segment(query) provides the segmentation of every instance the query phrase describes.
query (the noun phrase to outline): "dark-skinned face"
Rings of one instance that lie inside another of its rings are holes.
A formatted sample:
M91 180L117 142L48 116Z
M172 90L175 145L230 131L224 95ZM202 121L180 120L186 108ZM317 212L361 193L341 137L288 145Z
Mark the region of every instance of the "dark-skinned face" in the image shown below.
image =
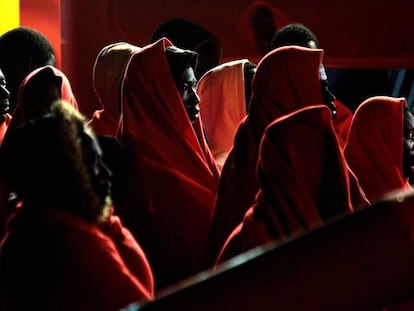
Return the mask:
M9 103L10 93L7 88L6 84L5 77L2 71L0 69L0 118L3 117L4 119L4 115L9 111Z
M182 76L181 82L179 86L179 91L184 104L186 110L191 122L194 122L198 118L200 109L199 108L199 102L200 100L196 90L197 81L195 77L194 71L192 67L187 67L184 72Z
M404 111L404 120L403 137L404 141L403 150L403 174L405 178L410 178L414 177L414 117L410 110L407 107Z
M95 136L87 131L83 132L83 145L84 159L85 163L88 168L90 175L92 184L97 194L104 203L107 197L111 195L111 181L112 173L103 161L103 155L102 150Z

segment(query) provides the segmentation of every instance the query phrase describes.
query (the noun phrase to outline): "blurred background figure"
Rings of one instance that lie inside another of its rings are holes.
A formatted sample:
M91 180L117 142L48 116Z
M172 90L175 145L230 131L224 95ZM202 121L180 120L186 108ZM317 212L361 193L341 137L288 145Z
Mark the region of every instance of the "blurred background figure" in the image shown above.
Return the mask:
M206 133L207 141L220 172L232 147L235 134L240 121L246 116L251 93L251 85L253 76L255 72L256 65L246 59L242 59L224 63L208 71L200 80L197 87L197 91L200 97L200 112Z
M151 38L151 42L155 42L163 37L167 38L176 46L183 49L192 50L198 53L198 64L195 73L197 79L200 79L203 74L210 69L220 64L222 53L222 48L219 40L216 36L200 25L188 20L176 18L168 20L160 24L154 31Z
M29 121L22 126L8 131L0 150L1 175L8 187L18 198L20 203L8 221L7 232L0 246L0 295L7 310L43 309L52 310L117 310L137 300L151 300L154 295L152 272L144 253L136 241L113 212L110 196L110 172L102 161L102 151L93 132L86 125L86 119L67 102L57 101L50 108L50 112L42 117Z
M62 99L73 106L75 110L79 110L76 97L74 95L69 81L65 74L60 70L50 65L47 65L33 70L22 82L18 92L17 104L12 117L10 128L14 128L20 126L29 120L39 118L50 112L51 105L57 100Z
M362 188L370 201L374 202L389 192L400 189L410 189L409 180L413 174L414 161L413 160L414 118L406 105L406 99L386 96L374 96L364 101L355 112L352 122L348 140L345 149L345 155L350 167L356 175Z
M0 67L5 75L10 93L10 112L13 113L17 103L18 91L21 83L27 75L37 68L47 65L56 66L55 53L51 44L47 38L41 33L33 28L25 27L17 27L5 33L0 36Z
M93 82L94 90L98 100L100 108L94 112L89 124L98 135L104 135L115 136L118 129L122 106L122 91L124 84L125 72L131 58L134 53L140 50L140 48L125 42L117 42L105 46L99 53L96 58L93 69Z

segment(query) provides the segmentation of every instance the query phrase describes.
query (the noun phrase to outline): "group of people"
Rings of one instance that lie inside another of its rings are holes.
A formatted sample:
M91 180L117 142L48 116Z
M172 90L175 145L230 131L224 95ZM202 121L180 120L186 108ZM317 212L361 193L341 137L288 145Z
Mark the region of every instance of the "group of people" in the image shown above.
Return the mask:
M155 299L157 291L255 247L311 229L339 216L370 206L386 194L396 190L409 189L414 165L414 119L403 98L376 96L369 98L353 113L331 93L323 62L323 51L315 35L305 25L294 23L277 30L265 54L257 65L246 58L219 64L218 41L212 37L205 41L201 71L196 69L200 54L184 46L161 27L155 33L150 44L138 46L128 42L115 42L102 48L93 67L93 85L100 108L89 118L83 115L68 78L56 67L53 50L45 37L34 29L19 27L0 36L0 201L0 300L6 311L40 307L47 310L117 310L135 301ZM208 60L208 50L215 50Z

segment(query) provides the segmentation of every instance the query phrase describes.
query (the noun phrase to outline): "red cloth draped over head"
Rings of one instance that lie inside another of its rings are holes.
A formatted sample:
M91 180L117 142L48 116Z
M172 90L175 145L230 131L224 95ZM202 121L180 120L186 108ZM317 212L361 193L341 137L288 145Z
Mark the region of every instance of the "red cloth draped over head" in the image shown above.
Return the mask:
M404 106L407 101L403 98L394 98L386 96L374 96L364 101L355 111L347 143L345 147L345 155L349 165L356 175L362 188L371 202L377 199L388 192L402 188L409 187L407 179L403 177L402 167L403 169L403 135L404 113Z
M142 244L152 266L158 288L169 284L200 270L213 210L218 180L218 172L210 151L204 138L201 121L197 119L192 125L188 116L170 70L165 51L166 46L170 46L171 42L163 38L153 44L147 46L133 55L127 70L124 84L122 108L122 125L117 138L124 144L129 156L129 179L125 206L120 212L122 219Z
M5 120L0 124L0 146L3 140L7 130L11 122L12 117L11 116L11 115L7 113L5 116Z
M219 261L227 259L273 239L277 240L321 224L325 221L352 210L350 196L347 166L332 125L330 109L324 105L320 105L305 108L280 118L270 124L265 133L261 142L257 169L260 188L254 206L247 212L243 221L233 233L223 249Z
M28 84L40 74L42 74L46 71L50 71L54 76L61 79L61 99L66 101L70 104L77 110L79 109L75 96L72 91L70 83L68 79L64 73L55 67L48 65L34 70L24 79L19 88L17 105L12 115L12 120L10 124L10 128L14 128L19 126L26 122L27 118L25 114L24 105L24 96L25 90Z
M122 91L125 72L132 55L141 49L139 47L123 42L118 42L105 46L99 53L95 61L93 73L93 82L95 93L102 108L95 111L89 123L97 135L107 135L115 137L119 124L122 102Z
M234 136L240 122L247 114L246 107L244 79L244 66L249 60L243 59L225 63L218 66L207 72L200 80L197 87L197 91L200 97L200 113L204 126L209 146L219 168L221 171L228 154L233 146Z
M336 131L339 142L342 148L345 146L347 139L352 120L353 114L351 110L340 101L339 100L335 100L334 105L335 103L337 113L336 117L337 118L333 120L333 124L335 131Z
M276 49L268 53L257 65L255 77L253 79L253 91L248 115L243 119L236 133L233 147L222 170L209 241L207 257L208 265L213 263L228 235L243 218L244 213L252 205L259 186L256 176L256 166L259 144L263 133L268 124L280 117L307 106L321 104L322 99L319 69L324 51L320 49L312 49L296 46L284 46Z

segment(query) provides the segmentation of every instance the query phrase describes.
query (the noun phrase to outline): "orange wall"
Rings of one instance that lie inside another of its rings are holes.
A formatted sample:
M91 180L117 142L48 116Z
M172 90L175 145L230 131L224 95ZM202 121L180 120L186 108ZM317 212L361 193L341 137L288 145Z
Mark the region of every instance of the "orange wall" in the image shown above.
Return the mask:
M254 45L246 16L254 0L201 1L183 0L125 0L121 1L111 0L20 0L20 13L21 25L34 27L46 35L52 43L56 51L58 65L68 76L83 112L88 115L95 109L97 104L92 85L92 68L96 55L104 45L118 41L126 41L140 46L148 44L153 30L162 21L175 17L189 19L203 26L218 36L223 46L223 61L238 58L247 58L257 62L261 56ZM411 16L414 9L414 2L410 0L383 1L369 0L328 1L322 0L261 0L258 1L275 9L292 22L301 22L311 28L318 37L325 51L324 63L328 66L340 67L395 68L414 68L414 29Z
M56 53L57 67L61 68L61 48L60 35L61 31L60 14L60 0L20 0L20 25L34 28L44 34L50 41Z

